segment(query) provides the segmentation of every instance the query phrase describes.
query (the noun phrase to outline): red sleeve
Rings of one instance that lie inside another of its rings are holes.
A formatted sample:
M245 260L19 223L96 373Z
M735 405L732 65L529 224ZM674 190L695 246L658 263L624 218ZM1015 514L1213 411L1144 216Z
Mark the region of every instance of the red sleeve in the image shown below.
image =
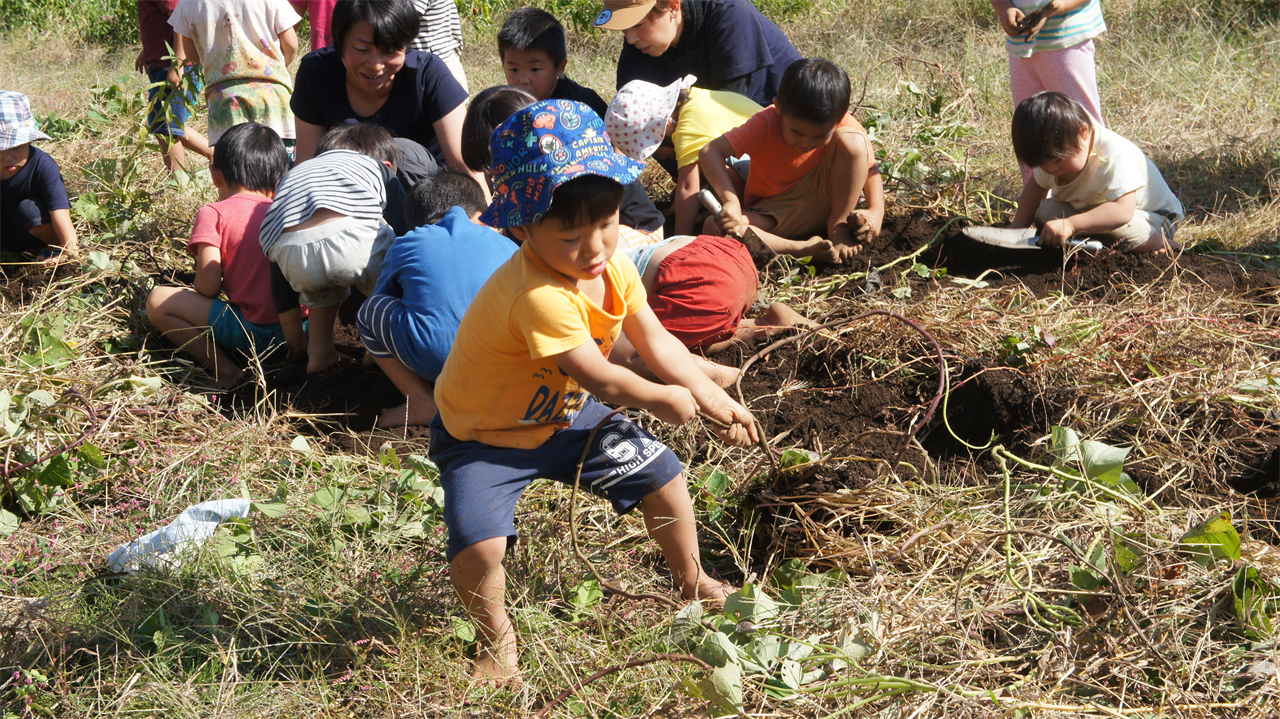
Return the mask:
M774 118L777 114L776 107L770 106L752 116L747 122L723 135L729 143L735 156L750 155L754 158L761 153L768 139L773 133Z
M220 232L220 222L221 218L216 208L210 205L206 205L199 210L196 217L188 244L188 249L195 254L195 244L206 244L222 249L222 238Z

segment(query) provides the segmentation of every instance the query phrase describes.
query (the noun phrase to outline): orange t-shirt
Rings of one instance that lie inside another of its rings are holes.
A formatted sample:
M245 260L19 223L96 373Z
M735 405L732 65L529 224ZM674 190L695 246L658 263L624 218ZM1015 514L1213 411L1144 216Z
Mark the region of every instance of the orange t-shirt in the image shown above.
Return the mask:
M814 170L819 164L826 146L803 152L787 144L784 140L780 113L773 104L754 115L744 124L724 134L736 156L751 155L751 164L745 190L744 209L749 208L759 201L782 193ZM864 135L866 130L847 112L836 127L852 127Z

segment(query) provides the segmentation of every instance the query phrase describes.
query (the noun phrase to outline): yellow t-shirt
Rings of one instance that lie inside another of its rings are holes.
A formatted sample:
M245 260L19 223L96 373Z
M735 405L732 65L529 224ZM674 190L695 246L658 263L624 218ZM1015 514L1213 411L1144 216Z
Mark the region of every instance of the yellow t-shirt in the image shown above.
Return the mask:
M678 167L682 168L697 162L699 152L705 145L731 130L743 124L753 115L763 108L747 97L732 92L690 87L688 101L681 107L672 140L676 152Z
M457 440L473 440L496 446L529 449L538 447L558 430L569 426L589 394L547 357L565 352L593 340L607 358L621 330L623 319L646 306L646 293L634 265L622 252L614 253L604 273L614 315L606 312L536 256L526 245L492 275L471 303L460 324L452 349L436 382L434 395L445 429Z

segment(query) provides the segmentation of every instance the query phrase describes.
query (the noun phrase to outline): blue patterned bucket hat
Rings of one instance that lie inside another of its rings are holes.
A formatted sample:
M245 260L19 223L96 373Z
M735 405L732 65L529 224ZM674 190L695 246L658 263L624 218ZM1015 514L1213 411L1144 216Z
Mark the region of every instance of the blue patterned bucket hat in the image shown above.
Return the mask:
M25 95L14 91L0 91L0 150L7 150L37 140L47 140L52 138L39 130L31 111L28 99Z
M633 160L615 151L606 135L603 120L585 104L567 100L549 100L535 103L515 113L493 132L491 140L494 198L483 219L490 227L505 228L539 222L549 210L555 188L566 182L585 175L598 175L612 179L624 185L633 182L644 168L644 163Z

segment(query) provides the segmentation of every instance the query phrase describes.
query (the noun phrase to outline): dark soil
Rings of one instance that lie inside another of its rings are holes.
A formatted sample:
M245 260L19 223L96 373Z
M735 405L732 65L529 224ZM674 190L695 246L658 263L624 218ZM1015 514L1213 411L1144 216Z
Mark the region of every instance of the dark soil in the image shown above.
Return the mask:
M21 263L0 263L0 293L6 302L18 305L28 304L48 285L80 274L80 266L76 263L72 262L53 265L25 262Z

